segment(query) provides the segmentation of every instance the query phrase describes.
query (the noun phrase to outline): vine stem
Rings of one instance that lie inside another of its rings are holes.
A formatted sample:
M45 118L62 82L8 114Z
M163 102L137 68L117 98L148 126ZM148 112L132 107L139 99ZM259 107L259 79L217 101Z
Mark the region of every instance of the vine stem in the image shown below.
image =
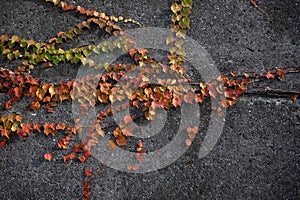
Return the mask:
M268 18L269 14L258 6L254 0L249 0L250 3L258 10L266 16L267 16Z

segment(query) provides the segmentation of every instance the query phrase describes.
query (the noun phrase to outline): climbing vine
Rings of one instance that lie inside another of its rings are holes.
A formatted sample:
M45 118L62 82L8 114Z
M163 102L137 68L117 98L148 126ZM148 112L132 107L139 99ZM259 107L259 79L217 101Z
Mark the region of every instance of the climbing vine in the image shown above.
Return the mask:
M87 18L65 32L60 31L46 42L38 42L33 39L28 40L16 35L0 35L0 51L2 60L22 60L22 64L12 71L2 67L0 69L0 92L8 94L10 99L2 103L3 109L9 110L19 101L24 98L30 98L31 102L27 105L29 110L38 110L44 105L49 113L54 112L53 108L64 101L71 102L75 100L80 104L80 116L87 115L89 107L99 104L108 105L105 111L98 112L96 122L89 129L81 143L72 145L70 152L62 158L65 163L75 158L82 163L91 156L91 150L106 132L102 124L108 116L112 114L112 103L118 103L117 111L130 107L142 108L145 119L154 120L157 108L170 109L179 107L183 104L202 103L208 98L215 98L219 104L214 107L222 116L222 108L228 108L236 103L237 99L246 92L249 85L255 82L272 79L284 80L284 74L298 72L300 69L276 69L258 75L249 73L240 74L233 72L216 77L210 82L195 82L185 77L185 70L184 66L186 53L183 44L191 23L189 16L192 10L192 0L175 0L170 8L172 12L171 19L172 24L171 30L174 34L169 36L165 42L169 46L168 65L160 63L148 55L148 50L133 48L134 38L126 37L126 33L119 24L126 23L132 23L138 27L142 26L140 22L132 19L127 19L122 16L109 16L104 13L71 4L58 0L45 0L65 12L76 12ZM74 134L80 134L82 130L80 126L80 117L74 119L77 126L68 125L64 123L57 123L49 122L42 124L38 122L34 124L24 122L22 114L11 113L0 117L0 147L6 146L13 135L24 137L29 136L33 131L42 132L45 136L54 135L59 131L64 132L65 136L59 139L57 145L59 149L70 149L69 144ZM38 64L47 68L67 62L73 64L81 63L90 68L105 69L105 73L97 76L98 83L94 87L90 81L94 79L88 76L79 80L61 81L57 84L51 83L44 83L30 74ZM92 26L97 26L108 34L118 36L115 40L103 42L97 45L90 45L64 50L56 46L83 34ZM129 126L136 118L131 115L126 115L122 121L115 127L112 137L107 145L109 149L127 145L127 138L135 136L134 130ZM98 63L88 57L91 53L102 54L111 52L117 49L128 52L129 56L134 60L135 64L114 64ZM190 127L186 129L187 137L185 144L189 146L198 133L198 127ZM136 157L139 162L143 162L143 156L146 152L143 141L139 141L136 146ZM89 199L92 180L83 182L83 199ZM182 78L178 80L169 78L165 79L159 75L168 72L177 74ZM121 78L126 78L126 85L121 88L117 85ZM251 4L267 16L269 15L257 5L254 1L250 0ZM94 175L91 169L86 169L84 174L87 178ZM53 154L49 152L44 155L45 160L51 161ZM288 94L295 101L299 95L296 91ZM138 76L131 76L126 73L134 69L138 72ZM128 170L138 170L138 165L128 166ZM150 77L158 80L158 84L151 83ZM86 96L87 91L95 91L92 96ZM146 71L139 68L146 65L150 66ZM129 88L135 88L139 86L137 90L128 92ZM185 87L183 83L193 86Z

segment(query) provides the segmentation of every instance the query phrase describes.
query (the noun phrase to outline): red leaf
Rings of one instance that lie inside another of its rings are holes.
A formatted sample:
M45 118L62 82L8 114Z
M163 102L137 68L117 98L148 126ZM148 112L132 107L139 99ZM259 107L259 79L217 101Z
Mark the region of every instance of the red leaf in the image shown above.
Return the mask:
M24 137L25 136L30 135L30 131L33 129L31 124L21 124L22 130L21 131Z
M49 161L51 161L51 160L53 156L53 154L52 153L48 153L44 155L44 159L45 159Z
M110 139L107 145L108 149L113 150L117 149L116 148L116 145L114 141L111 139Z
M84 200L88 200L90 197L90 187L85 180L82 185L83 189L84 193L83 191L83 196L82 196Z
M194 93L190 92L189 92L185 95L184 96L184 101L187 103L193 103L194 97L195 97Z
M88 169L85 169L85 176L87 177L92 176L93 173L91 169L90 168L86 168Z
M6 146L6 142L8 141L4 140L0 142L0 147L2 147Z
M186 145L187 146L191 146L192 142L190 139L186 139L185 143Z
M63 159L64 159L64 163L65 162L70 158L70 155L65 155Z
M84 155L77 158L81 161L79 162L83 162L81 163L85 162L86 158Z
M199 94L196 94L195 99L196 102L198 103L202 103L204 100L204 96Z
M295 103L296 99L297 101L298 95L292 95L291 98Z
M16 87L14 88L15 96L19 99L21 97L23 89L22 87Z
M274 79L275 77L270 71L266 73L268 74L266 75L267 79Z
M33 129L39 131L40 133L40 126L41 126L40 122L38 122L34 124Z
M131 116L129 115L131 114L129 114L125 116L124 119L125 124L128 124L132 122L133 121Z
M122 131L123 135L128 136L134 136L132 128L130 126L126 126L126 127L122 129Z
M56 130L63 130L67 127L65 123L61 123L56 125Z
M139 165L134 165L133 167L132 165L132 170L137 171L139 167L137 166Z
M177 97L175 97L172 99L172 103L174 107L179 107L181 104L181 100Z
M135 157L141 162L145 161L144 160L144 156L140 153L136 153L138 154L135 154Z
M279 79L282 80L283 80L284 76L284 71L281 69L277 69L276 71L276 75L277 74Z
M29 104L31 110L36 110L40 109L40 103L38 101L34 101Z

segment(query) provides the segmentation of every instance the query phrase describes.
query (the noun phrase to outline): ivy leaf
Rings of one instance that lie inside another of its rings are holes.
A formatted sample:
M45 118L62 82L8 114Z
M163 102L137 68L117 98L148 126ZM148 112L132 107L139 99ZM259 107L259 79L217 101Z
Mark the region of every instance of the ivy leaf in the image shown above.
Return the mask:
M184 101L187 103L191 103L189 104L193 103L194 98L195 96L192 92L188 92L188 93L184 95Z
M34 124L33 129L38 131L39 133L40 131L40 126L41 126L40 122L38 122Z
M15 95L19 100L22 94L23 88L21 87L15 87L14 89Z
M53 156L53 154L51 153L47 153L44 155L44 159L49 160L47 161L51 161Z
M14 123L11 128L11 131L15 132L20 129L19 128L19 127L17 123Z
M32 124L26 123L27 124L22 123L21 126L22 130L21 128L21 131L24 137L25 136L30 135L30 131L34 128L32 128Z
M66 126L67 127L65 123L61 123L57 124L55 129L58 130L65 130Z
M295 103L296 99L297 101L298 95L292 95L291 98Z
M68 51L68 52L65 53L66 58L69 62L73 57L72 53Z
M174 42L175 41L175 37L171 35L169 36L168 36L166 40L166 44L169 45L169 44Z
M133 121L131 115L129 114L125 116L124 119L125 124L128 124L132 122Z
M56 94L55 88L54 85L51 85L49 88L49 92L51 97Z
M117 149L116 148L116 145L114 141L111 139L110 139L107 145L108 149L113 150Z
M5 128L5 130L4 128L1 132L1 136L6 137L8 139L9 139L10 131L11 130L9 130Z
M34 101L29 104L29 108L32 110L36 110L40 109L40 103L38 101Z
M180 14L184 16L188 16L191 12L191 9L188 7L183 7L180 13Z
M188 17L184 17L182 20L183 24L189 29L190 29L190 18Z
M268 74L266 75L267 79L274 79L275 77L270 71L266 73Z
M14 59L14 55L11 53L9 53L8 52L7 57L9 60L13 60Z
M187 147L191 146L192 142L190 139L186 139L185 142L186 146L189 146Z
M182 0L182 5L183 7L187 7L192 8L192 0Z
M182 6L181 8L181 5L179 5L176 3L174 3L171 7L172 12L176 14L177 12L181 10Z
M18 36L14 35L11 37L11 42L14 43L19 41L20 39Z
M91 169L90 168L86 168L88 169L85 169L85 176L88 177L92 176L93 173Z
M277 69L276 72L276 74L280 80L283 80L284 78L284 71L281 69Z

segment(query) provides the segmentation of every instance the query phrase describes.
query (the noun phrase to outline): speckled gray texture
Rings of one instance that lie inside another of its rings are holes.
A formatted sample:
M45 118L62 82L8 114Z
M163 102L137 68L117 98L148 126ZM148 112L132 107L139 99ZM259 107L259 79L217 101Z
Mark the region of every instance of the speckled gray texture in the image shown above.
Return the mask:
M225 126L221 137L212 152L206 158L198 159L197 154L204 135L199 135L193 143L190 149L179 159L166 168L146 174L131 174L104 167L94 182L91 194L93 199L300 199L299 139L300 129L300 101L293 102L288 98L270 98L249 95L241 98L227 113ZM248 1L230 0L211 1L205 0L194 0L194 6L191 16L191 29L188 33L190 37L200 43L211 55L220 71L225 72L236 70L240 72L264 71L278 67L300 67L300 17L299 12L300 2L285 0L267 1L257 0L258 4L270 14L269 19L252 7ZM83 172L85 167L91 167L95 170L102 166L95 159L91 159L84 165L75 161L64 164L61 158L66 152L58 151L56 143L60 136L47 138L35 132L31 137L21 139L15 137L7 147L0 149L0 199L78 199L82 191ZM38 41L43 41L52 37L59 31L64 31L82 20L82 16L69 12L64 13L41 0L17 0L13 1L1 1L0 34L16 34L28 39L33 38ZM80 0L68 1L93 9L138 20L145 26L166 28L170 27L170 6L172 1L137 0L127 1L101 1ZM53 114L46 113L45 109L35 112L25 112L26 119L32 122L36 121L47 122L47 121L72 123L71 104L66 102L55 108ZM46 70L38 68L33 74L45 82L56 82L75 78L79 66L64 65ZM72 43L70 42L63 47L80 46L99 41L107 36L93 26L84 36L80 36ZM273 81L256 86L300 90L300 77L298 73L286 77L283 82ZM56 159L47 163L43 158L44 154L53 151ZM203 134L207 128L206 114L204 110L200 127ZM18 62L0 61L1 67L14 68ZM27 100L23 100L15 108L22 110ZM176 116L172 115L168 122L177 121ZM170 139L162 138L157 143L165 143ZM1 94L0 100L7 98Z

